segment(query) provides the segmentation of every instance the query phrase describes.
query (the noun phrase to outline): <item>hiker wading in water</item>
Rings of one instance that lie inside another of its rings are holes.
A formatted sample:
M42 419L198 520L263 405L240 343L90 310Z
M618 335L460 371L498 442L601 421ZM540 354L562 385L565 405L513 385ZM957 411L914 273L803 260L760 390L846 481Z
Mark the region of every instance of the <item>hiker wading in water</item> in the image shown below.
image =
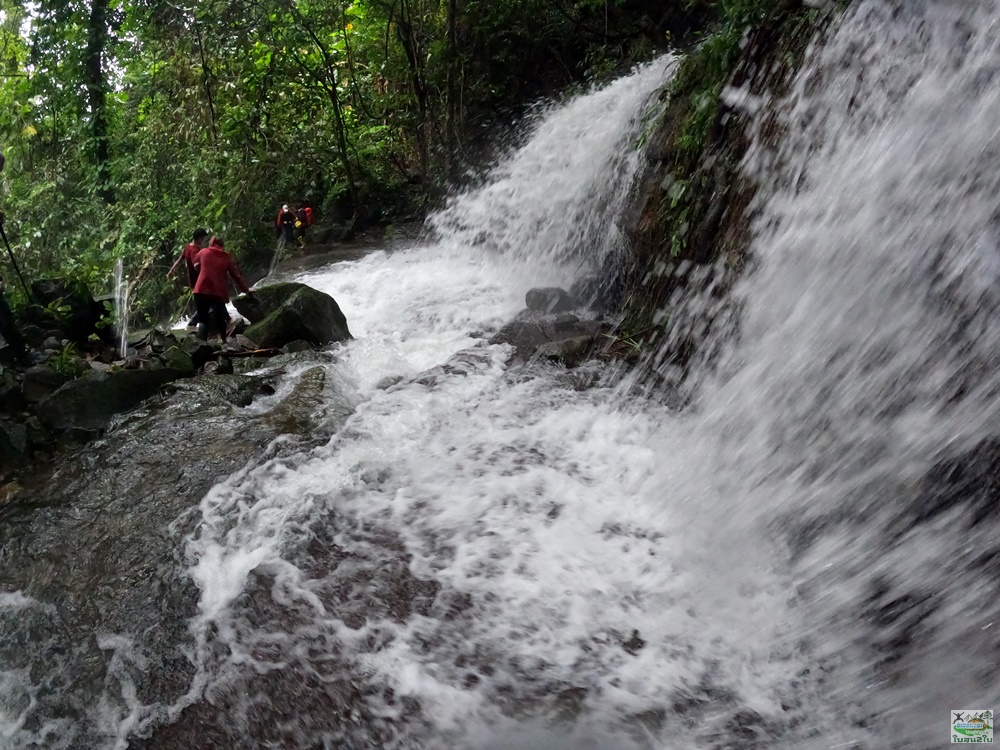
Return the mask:
M229 318L226 306L229 301L228 277L231 277L238 288L249 295L253 294L231 257L224 249L224 241L218 237L212 237L209 245L198 253L194 262L197 278L193 291L199 322L197 330L198 337L205 341L216 330L219 334L224 344L226 340L226 331Z

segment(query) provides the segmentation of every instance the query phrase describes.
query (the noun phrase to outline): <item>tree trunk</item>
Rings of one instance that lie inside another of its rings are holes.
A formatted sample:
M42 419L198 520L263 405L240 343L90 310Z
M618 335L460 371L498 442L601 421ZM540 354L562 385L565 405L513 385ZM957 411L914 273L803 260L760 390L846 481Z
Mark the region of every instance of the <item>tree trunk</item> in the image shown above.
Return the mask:
M458 134L458 67L457 30L458 0L448 0L448 11L446 92L447 102L445 129L446 151L446 176L450 180L456 177L459 146L457 132Z
M86 58L86 84L91 121L91 134L94 152L98 193L106 203L111 204L116 201L111 180L106 98L107 85L103 68L103 59L108 37L108 0L92 0L88 31Z
M418 118L416 133L420 163L421 176L425 181L429 176L429 147L427 135L428 123L428 97L423 78L419 47L413 26L409 6L406 0L400 0L400 11L396 26L398 37L408 62L411 76L411 83L418 106Z

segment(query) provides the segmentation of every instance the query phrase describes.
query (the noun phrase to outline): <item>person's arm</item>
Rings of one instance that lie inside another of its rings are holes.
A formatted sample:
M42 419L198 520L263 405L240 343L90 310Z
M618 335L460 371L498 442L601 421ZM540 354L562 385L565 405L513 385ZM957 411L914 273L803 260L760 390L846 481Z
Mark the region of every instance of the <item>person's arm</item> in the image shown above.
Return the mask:
M233 279L239 289L248 295L252 295L253 293L243 277L231 257L230 259L227 268L228 273Z
M177 259L168 271L167 276L168 279L173 278L174 275L179 265L184 261L185 257L184 250L181 254Z

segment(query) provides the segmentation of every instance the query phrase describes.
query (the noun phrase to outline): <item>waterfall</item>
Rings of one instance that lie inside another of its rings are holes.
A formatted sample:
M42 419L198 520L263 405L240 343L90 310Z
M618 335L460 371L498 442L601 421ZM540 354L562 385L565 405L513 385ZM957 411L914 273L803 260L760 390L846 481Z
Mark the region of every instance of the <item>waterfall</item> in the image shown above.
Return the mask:
M115 263L114 314L115 328L117 335L119 356L124 359L127 355L128 343L128 321L129 289L128 278L125 274L123 261L120 257Z
M872 0L855 4L831 39L813 53L791 94L779 105L787 135L774 150L759 142L745 167L762 184L752 251L760 267L742 282L743 333L731 379L718 383L702 407L710 416L705 429L729 435L720 451L727 474L742 477L738 504L782 533L793 555L798 607L807 613L803 637L830 671L830 682L846 700L841 726L845 741L866 739L874 747L933 748L947 741L951 707L993 708L1000 698L998 684L975 655L995 651L995 576L987 562L995 551L996 523L979 510L990 484L975 448L997 436L1000 281L1000 152L998 148L1000 45L997 2L899 2ZM955 499L947 494L960 475L976 479Z
M509 369L507 346L485 344L486 336L517 314L531 285L570 283L622 248L618 221L644 161L641 143L674 60L661 59L615 82L539 111L523 141L429 221L431 236L300 276L336 297L357 337L324 358L326 397L353 409L325 444L292 451L283 439L207 492L197 507L147 534L169 538L192 595L180 626L164 629L191 663L166 675L174 692L167 703L150 699L158 654L143 652L128 621L93 623L101 658L85 662L104 681L98 695L80 695L59 676L84 658L63 643L38 653L0 645L0 740L10 746L179 748L267 743L281 747L698 749L936 748L945 743L953 709L996 709L1000 687L992 674L997 631L995 486L1000 295L998 9L994 0L859 0L809 54L789 94L768 105L783 127L758 128L742 168L760 187L753 207L752 268L734 288L740 335L719 344L721 358L683 411L643 397L599 362L572 371L542 363ZM41 589L0 592L0 622L16 644L36 642L26 612L63 622ZM172 621L153 591L128 600L146 620ZM461 351L463 365L426 373Z

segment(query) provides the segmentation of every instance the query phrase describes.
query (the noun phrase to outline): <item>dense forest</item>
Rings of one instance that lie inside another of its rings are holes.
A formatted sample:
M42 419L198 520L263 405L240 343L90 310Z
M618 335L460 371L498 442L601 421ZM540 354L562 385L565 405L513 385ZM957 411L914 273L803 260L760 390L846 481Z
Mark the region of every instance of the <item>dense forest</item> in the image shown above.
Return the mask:
M7 157L2 199L8 234L28 275L67 275L87 282L96 292L109 287L115 261L122 259L145 304L177 296L164 274L183 239L198 225L224 234L239 258L253 268L272 254L274 212L284 201L305 202L315 207L320 223L347 229L419 215L495 147L506 129L542 97L607 77L668 47L703 44L708 33L726 25L730 48L748 22L779 4L768 0L549 0L209 0L188 5L140 0L0 0L0 143Z

